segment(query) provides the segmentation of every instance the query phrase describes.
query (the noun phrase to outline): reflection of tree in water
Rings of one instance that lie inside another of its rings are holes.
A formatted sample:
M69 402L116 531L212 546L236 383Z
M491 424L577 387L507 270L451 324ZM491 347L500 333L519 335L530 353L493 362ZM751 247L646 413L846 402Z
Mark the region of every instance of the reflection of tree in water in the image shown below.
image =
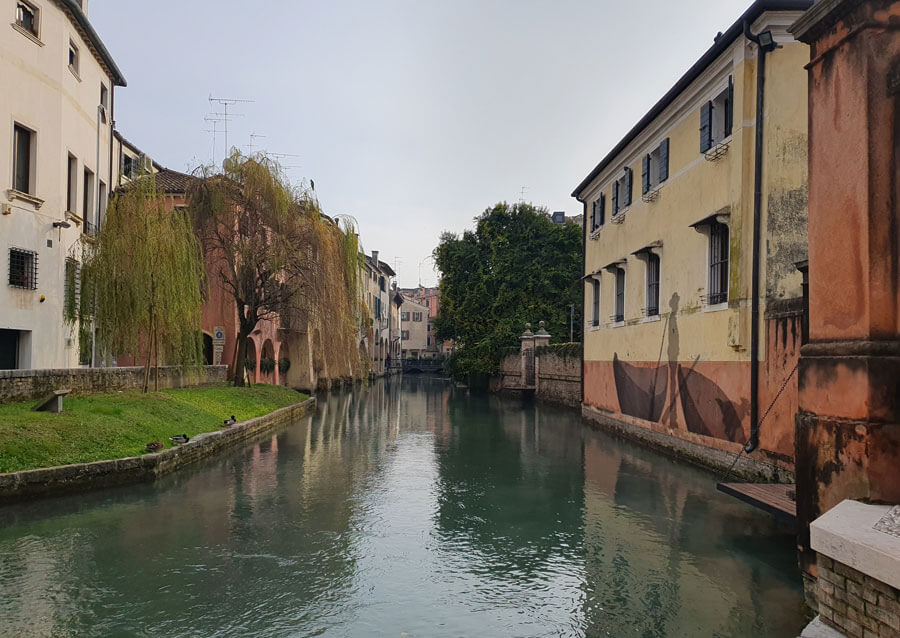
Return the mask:
M527 579L547 567L547 563L572 552L580 536L583 475L580 460L580 431L569 426L571 419L553 410L521 410L516 404L482 396L472 395L451 404L449 414L452 430L452 439L438 451L437 461L439 473L437 531L444 543L464 554L469 553L473 569L488 567L500 578L505 574L516 580ZM556 458L546 456L550 444L557 449ZM565 462L565 455L574 456L576 462Z

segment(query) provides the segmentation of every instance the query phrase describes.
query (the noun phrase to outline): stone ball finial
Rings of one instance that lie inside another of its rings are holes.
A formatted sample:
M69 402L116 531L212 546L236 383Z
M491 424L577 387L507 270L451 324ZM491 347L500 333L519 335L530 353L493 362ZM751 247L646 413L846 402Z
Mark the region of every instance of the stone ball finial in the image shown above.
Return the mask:
M539 328L542 330L544 330L545 326L545 321L541 320L540 322L539 320Z
M527 322L525 325L526 331L531 331L531 323Z

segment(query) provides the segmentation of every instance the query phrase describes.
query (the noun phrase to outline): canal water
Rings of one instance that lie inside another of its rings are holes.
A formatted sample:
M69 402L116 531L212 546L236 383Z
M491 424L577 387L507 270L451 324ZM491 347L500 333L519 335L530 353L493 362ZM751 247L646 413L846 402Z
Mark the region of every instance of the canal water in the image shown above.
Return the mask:
M792 535L764 515L715 491L715 477L583 426L575 412L474 394L437 379L408 377L322 398L317 413L244 448L149 484L0 508L0 636L41 636L797 636L805 621Z

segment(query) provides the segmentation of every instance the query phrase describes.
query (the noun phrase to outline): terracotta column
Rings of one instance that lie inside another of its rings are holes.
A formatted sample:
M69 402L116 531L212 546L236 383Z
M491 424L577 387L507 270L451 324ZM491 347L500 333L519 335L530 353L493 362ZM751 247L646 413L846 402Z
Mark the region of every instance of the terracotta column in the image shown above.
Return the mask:
M815 555L809 548L809 523L846 498L900 504L900 248L900 162L900 110L897 103L900 72L900 0L819 0L791 29L792 34L812 47L809 70L809 343L801 349L796 445L796 463L800 561L806 576L815 577Z

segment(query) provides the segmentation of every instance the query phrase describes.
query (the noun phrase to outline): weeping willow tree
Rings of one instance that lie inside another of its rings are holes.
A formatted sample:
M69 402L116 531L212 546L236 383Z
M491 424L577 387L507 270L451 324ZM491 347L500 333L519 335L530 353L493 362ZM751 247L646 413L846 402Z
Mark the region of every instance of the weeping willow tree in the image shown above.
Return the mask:
M207 278L233 299L238 318L238 328L230 374L235 386L245 385L244 362L247 357L247 339L261 321L273 321L289 332L301 323L312 343L313 366L317 373L327 369L329 375L360 376L356 340L359 312L356 304L359 272L357 234L352 226L341 227L321 212L310 190L290 185L277 162L263 153L248 157L236 151L227 160L220 174L202 168L188 191L189 208L207 257Z
M189 216L182 210L168 210L162 193L158 192L154 176L148 175L130 184L129 188L111 201L96 244L84 244L82 259L80 300L65 305L69 325L79 324L84 339L86 326L96 326L97 345L109 353L136 353L144 357L144 393L149 389L151 364L156 368L155 389L158 389L158 369L161 358L166 364L193 365L201 361L201 312L203 301L204 274L199 247Z

